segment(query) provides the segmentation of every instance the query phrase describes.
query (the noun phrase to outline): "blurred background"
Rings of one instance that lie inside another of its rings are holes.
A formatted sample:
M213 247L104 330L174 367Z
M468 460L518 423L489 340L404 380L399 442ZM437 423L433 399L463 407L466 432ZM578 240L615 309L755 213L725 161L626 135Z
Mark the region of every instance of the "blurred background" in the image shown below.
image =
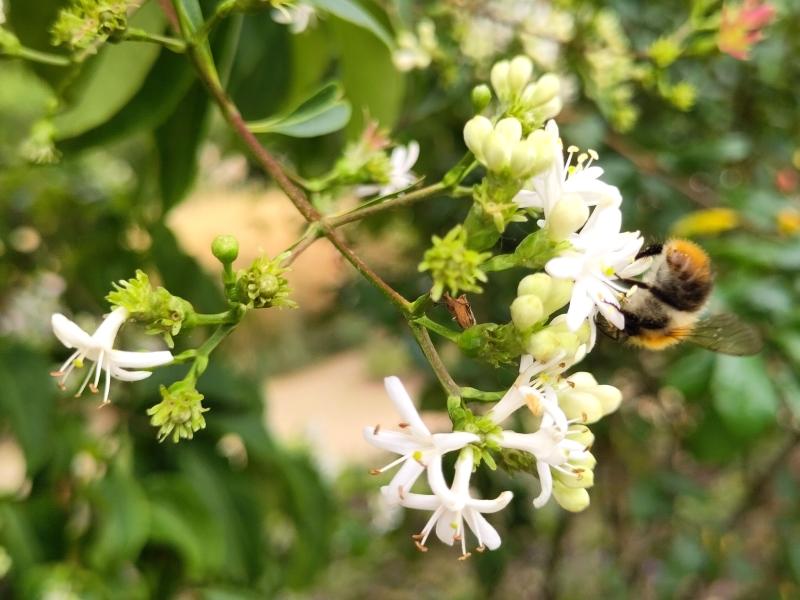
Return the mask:
M626 228L657 242L675 234L696 238L711 253L718 275L712 308L733 311L762 329L767 346L759 357L731 358L688 347L653 354L603 340L581 367L623 390L622 409L596 426L598 465L590 509L581 514L564 513L555 503L535 512L530 504L539 487L535 479L482 470L477 482L485 491L514 490L513 504L494 518L504 546L462 563L441 543L420 555L409 538L428 516L389 510L378 502L378 488L389 476L370 477L367 470L386 461L361 440L361 426L397 420L380 381L388 373L403 376L435 427L448 428L443 396L399 314L322 240L297 259L290 277L299 309L254 312L220 348L198 386L206 397L208 427L190 441L158 443L145 411L158 400L158 386L181 377L181 367L161 369L141 384L112 387L113 403L98 410L96 398L62 393L48 375L67 355L50 331L50 313L63 311L91 330L105 311L109 285L140 268L206 313L221 310L220 267L208 250L214 235L228 232L240 238L240 267L260 253L278 254L303 232L303 220L237 147L183 58L153 45L130 43L104 46L79 73L0 58L0 598L356 599L587 598L800 598L800 150L800 4L787 0L759 3L597 1L438 0L346 2L371 16L369 28L320 9L304 31L294 34L267 9L228 18L211 41L232 94L248 120L287 112L327 81L339 81L353 114L343 129L309 138L266 133L261 140L304 178L320 177L373 118L399 143L418 140L422 155L413 170L433 183L463 155L462 124L473 114L468 90L487 78L492 61L522 52L562 78L565 107L558 120L566 143L599 150L607 181L623 190ZM437 197L345 229L362 257L408 298L425 292L431 282L416 270L431 235L447 232L470 207L464 198ZM5 0L6 27L30 47L50 51L48 29L65 2ZM494 274L483 295L470 297L478 321L505 322L522 269ZM459 384L501 390L515 375L469 360L445 342L440 349ZM729 40L737 9L772 9L754 36ZM150 1L133 17L142 28L168 30L156 2ZM129 325L122 331L124 347L157 348L160 342ZM322 211L357 203L353 195L314 197ZM516 223L500 241L507 252L528 232ZM205 333L195 332L177 348L197 346Z

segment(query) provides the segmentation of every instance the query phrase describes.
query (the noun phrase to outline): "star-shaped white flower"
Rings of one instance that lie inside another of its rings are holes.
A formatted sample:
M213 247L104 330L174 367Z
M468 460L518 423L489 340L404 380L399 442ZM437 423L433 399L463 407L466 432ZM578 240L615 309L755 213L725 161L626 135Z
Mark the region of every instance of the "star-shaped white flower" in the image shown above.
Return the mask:
M416 181L417 177L411 170L418 160L420 151L419 144L415 141L410 141L407 146L395 146L390 156L390 170L387 183L361 185L357 187L356 194L361 197L373 195L383 196L397 192L408 187Z
M601 167L592 164L597 156L595 152L590 150L586 155L580 154L575 165L571 163L577 149L573 147L568 148L566 159L563 155L563 146L555 120L549 120L544 130L551 136L554 158L551 167L544 172L532 178L528 184L529 189L523 189L514 197L514 202L522 208L537 208L543 211L546 221L556 204L567 194L574 194L581 198L586 206L602 205L618 207L622 201L621 194L617 187L599 181L604 172Z
M544 415L540 429L533 433L525 434L512 431L502 431L497 442L503 447L520 450L530 453L535 457L542 492L532 501L535 507L540 508L546 504L553 492L553 471L560 472L568 477L580 479L587 469L582 464L593 465L593 458L585 446L580 442L569 438L570 434L582 435L584 430L575 430L563 429L550 418L549 414Z
M388 485L382 488L382 493L387 500L396 503L402 501L427 466L429 479L443 480L441 468L441 455L451 451L458 450L471 443L477 442L481 439L475 434L460 431L448 433L431 434L421 419L411 399L399 378L392 376L383 380L388 393L402 419L400 425L401 431L384 430L377 426L364 428L363 433L366 441L380 448L400 455L400 457L381 468L373 470L373 474L381 473L398 465L403 464Z
M310 26L314 26L317 18L316 9L310 4L304 2L300 2L292 6L288 7L283 6L276 8L272 11L272 18L275 22L289 26L291 33L296 34L302 33Z
M554 277L573 281L574 285L567 315L567 326L575 332L586 319L592 319L598 311L618 329L624 329L624 317L619 309L621 296L628 289L617 280L635 276L645 271L651 263L649 259L635 259L644 242L638 232L620 232L622 217L619 208L598 206L593 211L586 224L580 232L569 236L570 248L544 265L547 273Z
M476 550L481 552L486 548L493 550L501 546L501 539L497 531L485 518L482 513L495 513L506 507L513 497L512 491L505 491L493 500L474 499L469 492L469 483L474 463L472 449L462 451L455 465L455 472L452 484L449 488L441 474L441 464L437 470L438 476L430 481L433 495L408 493L401 502L402 506L414 509L432 511L432 515L420 533L413 536L416 545L422 552L427 551L425 544L431 531L435 528L437 537L443 542L449 545L460 542L462 554L460 559L465 559L471 555L466 549L465 522L476 538L478 543ZM432 462L441 463L441 456L436 456Z
M80 396L88 384L92 392L97 392L102 371L105 371L105 383L102 403L108 403L111 377L123 381L139 381L152 375L149 371L127 369L148 369L171 363L174 358L169 351L133 352L112 349L119 329L129 316L127 310L120 307L111 312L91 336L75 323L60 313L53 314L51 320L54 334L67 348L76 349L58 370L51 374L60 378L59 384L63 389L67 379L75 368L82 368L84 359L88 359L92 363L76 396ZM94 373L94 383L89 383Z

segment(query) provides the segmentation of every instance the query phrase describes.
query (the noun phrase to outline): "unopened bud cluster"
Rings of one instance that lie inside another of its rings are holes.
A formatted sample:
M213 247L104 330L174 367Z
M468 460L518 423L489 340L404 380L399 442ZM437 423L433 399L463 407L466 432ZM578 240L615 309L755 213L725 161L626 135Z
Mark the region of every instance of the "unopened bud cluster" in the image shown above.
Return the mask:
M195 432L205 428L206 424L203 414L209 409L202 406L203 395L197 391L193 383L185 380L173 383L170 387L160 386L162 401L148 409L147 414L151 416L151 425L159 428L158 437L161 442L171 436L173 442L177 443L182 439L192 439Z
M145 324L147 333L153 335L162 335L169 347L173 347L173 336L178 335L184 325L194 314L194 310L191 304L183 298L173 295L163 287L153 288L147 275L142 270L137 270L134 278L127 280L122 280L113 284L114 290L109 293L106 298L112 306L125 308L128 312L131 319Z
M539 127L548 119L557 115L561 110L563 104L560 98L560 81L556 75L549 73L544 74L534 81L532 80L533 72L533 63L527 56L521 55L509 60L500 61L493 66L490 76L492 86L507 114L514 116L521 121L526 131Z
M485 282L487 277L481 268L482 263L492 254L477 251L470 249L467 244L467 231L461 226L456 226L443 238L433 235L433 246L425 252L423 261L419 266L419 271L430 271L433 281L431 296L437 302L446 290L452 295L456 295L460 292L480 292L481 288L478 282Z
M248 269L238 271L235 292L236 300L252 308L286 307L294 308L298 305L289 298L290 290L285 274L289 269L282 265L288 255L282 254L274 258L263 256L256 258Z
M52 28L52 36L54 45L64 45L75 50L84 50L124 32L127 28L127 10L132 3L127 0L73 0L69 6L60 11L57 19Z
M478 115L466 123L464 130L464 140L477 159L490 171L496 174L509 176L515 179L526 179L548 167L552 160L552 151L549 138L543 130L535 130L526 137L522 138L523 128L519 119L510 117L502 119L493 125L488 118Z

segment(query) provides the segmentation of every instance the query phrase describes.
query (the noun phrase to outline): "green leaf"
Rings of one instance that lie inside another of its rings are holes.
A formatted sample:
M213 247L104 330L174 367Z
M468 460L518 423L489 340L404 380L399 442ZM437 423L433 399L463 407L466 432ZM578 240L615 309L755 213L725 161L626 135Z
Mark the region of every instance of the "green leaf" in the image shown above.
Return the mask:
M284 115L249 123L248 127L255 133L277 133L293 137L315 137L336 131L344 127L350 119L351 113L350 104L342 98L342 87L337 83L333 82L325 85L296 107Z
M391 51L374 37L362 29L342 20L332 19L331 23L340 52L340 77L347 98L353 106L354 115L347 129L348 135L355 136L363 130L365 113L385 127L391 129L400 115L405 88L403 75L399 73L394 65Z
M159 181L164 209L167 210L179 202L189 192L197 173L197 154L207 128L210 102L204 87L199 83L195 83L179 104L177 110L155 131L156 143L159 160Z
M94 512L100 519L93 541L88 551L88 558L95 567L103 570L111 566L136 559L147 538L149 527L149 515L147 499L139 485L131 475L124 473L120 468L116 468L98 483L94 505Z
M761 356L745 357L744 358L720 355L716 359L711 386L714 406L730 431L743 438L751 438L756 436L775 420L779 404L779 400L766 371L766 366Z
M116 46L107 45L102 48L97 57L91 59L92 68L87 80L75 102L53 118L58 138L74 137L103 123L114 115L129 102L142 85L159 54L160 47L155 44L127 42ZM164 25L164 16L156 2L145 5L131 17L131 26L151 31L160 31Z
M24 452L29 474L33 474L47 462L53 449L52 433L55 384L48 378L47 374L51 367L37 354L23 346L0 346L0 380L2 387L0 394L0 422L9 423Z
M107 121L74 137L66 138L59 142L59 147L67 152L110 143L126 136L148 130L160 125L174 112L180 101L187 93L194 78L194 74L186 57L172 52L162 52L142 85L131 99Z
M391 50L394 46L394 42L391 36L381 24L366 10L354 0L311 0L311 4L322 10L334 15L360 28L368 30L373 34Z

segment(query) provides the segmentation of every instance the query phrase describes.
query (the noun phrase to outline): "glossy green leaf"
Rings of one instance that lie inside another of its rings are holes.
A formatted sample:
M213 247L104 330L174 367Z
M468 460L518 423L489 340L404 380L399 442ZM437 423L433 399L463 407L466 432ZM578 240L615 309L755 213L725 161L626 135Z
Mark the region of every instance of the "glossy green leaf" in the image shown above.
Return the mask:
M341 19L366 30L370 32L382 42L390 49L394 47L394 42L391 36L375 17L354 0L311 0L311 4L324 11L334 15Z
M744 438L751 438L762 432L767 426L775 421L779 404L779 400L766 370L766 365L760 356L744 357L735 357L720 355L716 357L711 386L714 405L728 429L733 433Z
M76 101L54 117L53 121L59 138L73 137L100 125L113 116L132 99L146 79L148 73L158 57L160 50L159 45L136 42L128 42L120 45L104 45L97 57L92 59L91 72ZM159 31L165 26L165 18L157 3L153 2L145 5L131 17L131 26L151 31Z
M327 134L342 129L348 122L351 115L350 104L342 98L342 89L338 83L328 83L286 115L249 123L250 130L256 133L276 133L294 137L314 137Z

